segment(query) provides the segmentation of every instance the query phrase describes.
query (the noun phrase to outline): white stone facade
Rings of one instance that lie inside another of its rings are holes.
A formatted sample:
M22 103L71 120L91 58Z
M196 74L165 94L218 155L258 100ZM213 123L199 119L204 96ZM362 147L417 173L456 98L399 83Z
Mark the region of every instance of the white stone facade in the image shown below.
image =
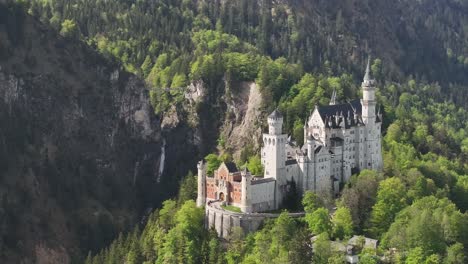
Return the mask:
M265 169L263 178L252 177L248 171L242 171L242 179L237 176L235 166L230 165L230 172L224 164L215 175L231 175L228 182L232 185L231 198L227 198L224 202L239 206L244 213L264 212L281 208L283 199L294 183L300 193L310 190L319 193L337 194L343 183L347 182L353 173L366 169L381 171L383 167L381 144L381 132L382 116L376 111L375 82L370 76L369 64L362 85L363 93L363 98L342 104L337 104L335 91L329 106L316 106L313 112L306 121L304 129L304 146L300 147L292 145L286 134L282 134L283 117L279 111L275 110L268 118L269 131L263 135L263 147L261 151L261 159ZM200 207L205 201L218 200L218 193L229 193L230 187L218 182L224 182L228 177L216 179L216 187L213 180L210 180L208 196L206 189L206 177L203 167L199 167L199 186L197 203ZM239 191L241 197L239 201Z

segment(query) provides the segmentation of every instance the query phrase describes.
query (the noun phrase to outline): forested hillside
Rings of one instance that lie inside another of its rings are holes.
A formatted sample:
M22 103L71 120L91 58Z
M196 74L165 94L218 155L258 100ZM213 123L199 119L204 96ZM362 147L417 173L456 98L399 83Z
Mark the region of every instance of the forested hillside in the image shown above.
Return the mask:
M246 0L226 1L181 0L173 1L132 1L128 0L110 1L80 0L65 1L61 0L47 1L33 0L29 8L30 12L64 33L83 37L92 45L105 54L116 57L126 65L129 70L148 76L153 71L151 80L155 86L167 87L185 84L188 80L195 79L188 63L209 58L193 52L197 48L192 39L194 32L206 29L218 30L231 35L256 47L258 51L275 59L282 56L292 63L297 63L304 71L338 75L343 73L360 74L369 53L382 60L382 74L386 81L402 80L412 75L416 80L444 83L443 90L450 89L453 95L461 95L457 87L450 88L450 84L467 83L468 47L468 5L466 1L456 0L436 0L388 2L384 0L372 1L349 0L345 1L278 1L268 0L250 1Z
M286 132L301 144L304 120L316 104L327 104L333 90L337 91L340 101L357 98L367 56L372 55L372 71L378 82L378 103L384 115L384 172L380 173L365 171L353 176L351 182L344 187L341 197L335 201L308 193L299 206L307 212L304 219L291 219L285 214L255 233L246 236L236 229L228 242L219 240L212 232L203 229L203 210L194 207L195 180L193 176L186 177L176 198L166 201L163 207L152 213L145 226L139 226L127 235L121 235L106 250L90 252L86 263L198 263L344 263L344 255L334 252L330 240L342 240L353 235L364 235L380 240L377 251L361 250L361 263L465 263L468 252L468 117L466 98L468 91L468 2L463 0L339 1L299 1L245 0L223 1L179 0L165 1L34 0L18 1L27 12L71 41L81 41L99 52L104 58L121 64L129 71L144 78L151 88L150 99L156 114L163 119L171 115L174 108L180 118L193 122L193 112L213 138L199 154L204 155L216 148L220 152L209 157L214 163L230 158L230 150L218 129L232 118L226 103L231 95L231 88L243 81L255 82L259 86L264 100L261 110L264 114L278 106L285 115ZM187 102L187 85L202 81L208 96L193 106ZM244 153L235 161L240 165L255 163L257 150L246 144ZM316 235L316 250L312 249L310 241ZM332 217L327 210L334 206L338 208Z

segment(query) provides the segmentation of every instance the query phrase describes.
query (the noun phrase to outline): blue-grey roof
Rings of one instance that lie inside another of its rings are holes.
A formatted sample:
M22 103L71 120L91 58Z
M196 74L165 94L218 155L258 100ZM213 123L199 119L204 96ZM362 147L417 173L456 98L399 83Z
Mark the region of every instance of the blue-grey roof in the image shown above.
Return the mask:
M237 172L238 172L238 170L236 164L232 162L225 162L225 164L227 168L230 173Z
M255 176L251 182L251 185L262 184L262 183L266 183L271 182L276 180L273 178L257 178L257 180Z
M272 118L281 118L284 116L276 109L267 117Z
M361 115L362 111L362 106L359 98L354 100L343 104L330 105L322 106L318 107L318 110L323 120L325 120L325 117L330 117L336 115L336 113L343 114L344 117L348 117L348 111L351 115L352 118L355 110L359 116Z
M368 59L365 75L364 77L364 81L368 81L372 80L372 78L370 68L370 56Z
M325 126L330 127L329 122L331 122L333 127L342 127L343 125L347 128L351 126L355 126L359 124L361 120L360 118L362 114L362 106L359 98L354 100L346 103L341 104L331 105L322 106L318 107L318 111L322 119L325 124ZM358 117L357 123L354 117L355 112ZM339 122L337 125L337 120L336 115L338 115ZM350 123L345 122L346 119L350 120Z

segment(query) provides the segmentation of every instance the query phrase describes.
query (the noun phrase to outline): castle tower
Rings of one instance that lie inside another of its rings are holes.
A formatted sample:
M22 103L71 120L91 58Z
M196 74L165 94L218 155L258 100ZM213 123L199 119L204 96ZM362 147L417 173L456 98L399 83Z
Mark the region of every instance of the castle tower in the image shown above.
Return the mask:
M362 109L362 115L363 121L366 125L370 124L372 127L375 123L376 115L376 111L375 88L375 80L372 78L370 70L370 57L368 61L365 75L362 84L363 94L363 98L361 99Z
M250 213L252 212L252 208L251 197L252 196L251 191L251 183L252 177L250 172L249 172L246 167L241 173L242 178L241 185L241 204L240 208L242 212L246 213Z
M206 165L202 159L201 161L199 161L197 165L198 171L198 177L197 203L197 207L201 207L205 205L206 201Z
M276 109L268 116L269 134L272 135L281 135L282 131L283 117L281 113Z
M281 180L282 175L284 175L285 165L286 156L285 151L285 145L287 142L287 135L283 134L282 133L283 116L277 109L268 116L269 134L263 134L263 139L264 143L263 152L265 155L265 178L274 178L277 180Z

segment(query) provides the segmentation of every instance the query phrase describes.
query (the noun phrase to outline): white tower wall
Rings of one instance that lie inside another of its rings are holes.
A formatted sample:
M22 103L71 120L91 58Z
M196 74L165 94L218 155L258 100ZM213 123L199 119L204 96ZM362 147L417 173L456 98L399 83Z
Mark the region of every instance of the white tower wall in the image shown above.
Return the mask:
M247 213L251 213L252 211L252 201L251 184L251 180L252 178L250 172L246 171L242 171L241 191L241 204L240 208L242 212Z
M206 165L203 160L198 162L197 166L198 170L198 180L197 199L197 206L200 207L204 206L206 202Z

